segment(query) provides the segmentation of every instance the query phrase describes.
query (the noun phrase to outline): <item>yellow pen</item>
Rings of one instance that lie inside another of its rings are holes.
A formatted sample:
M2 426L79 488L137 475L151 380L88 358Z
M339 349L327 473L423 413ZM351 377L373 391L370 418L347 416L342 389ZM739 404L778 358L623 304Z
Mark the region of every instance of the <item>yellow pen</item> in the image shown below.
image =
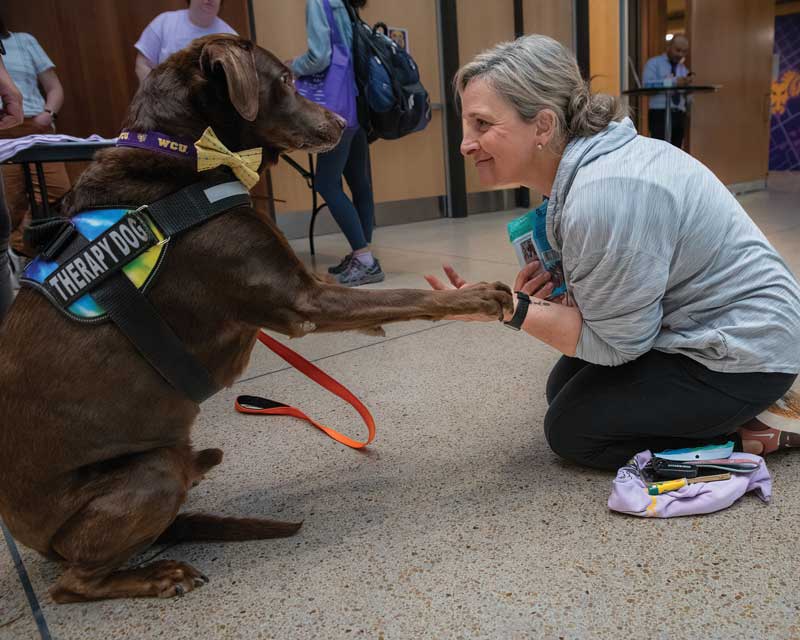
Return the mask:
M658 482L648 485L648 495L659 495L663 493L680 489L688 484L687 478L681 478L677 479Z
M693 478L682 478L671 480L658 482L648 485L648 495L659 495L671 491L677 490L689 484L711 482L731 479L731 472L705 476L700 476Z

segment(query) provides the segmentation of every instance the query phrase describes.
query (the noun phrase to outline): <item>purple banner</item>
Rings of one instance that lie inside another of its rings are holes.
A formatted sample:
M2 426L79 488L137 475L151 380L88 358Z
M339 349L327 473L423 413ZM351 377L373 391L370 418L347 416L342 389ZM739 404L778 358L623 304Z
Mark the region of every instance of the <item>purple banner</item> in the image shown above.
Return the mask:
M800 171L800 13L776 16L775 27L775 46L774 51L779 63L777 79L773 79L771 94L771 119L769 169L773 171Z

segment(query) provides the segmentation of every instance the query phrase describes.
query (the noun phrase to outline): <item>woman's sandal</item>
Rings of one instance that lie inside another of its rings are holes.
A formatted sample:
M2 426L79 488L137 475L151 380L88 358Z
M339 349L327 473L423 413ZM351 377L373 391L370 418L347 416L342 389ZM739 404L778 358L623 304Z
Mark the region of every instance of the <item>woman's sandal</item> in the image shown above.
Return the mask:
M760 442L763 447L762 455L768 454L780 449L800 447L800 394L789 390L785 395L769 408L738 429L742 441Z

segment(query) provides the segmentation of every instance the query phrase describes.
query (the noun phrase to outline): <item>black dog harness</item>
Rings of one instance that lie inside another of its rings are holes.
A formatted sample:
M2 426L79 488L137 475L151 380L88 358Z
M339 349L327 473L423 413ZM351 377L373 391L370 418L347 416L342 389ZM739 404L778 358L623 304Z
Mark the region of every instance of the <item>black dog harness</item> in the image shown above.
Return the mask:
M145 294L160 268L170 239L231 209L252 204L247 189L239 180L225 181L204 181L195 183L153 203L136 208L128 206L107 207L78 214L72 218L58 217L34 221L26 232L26 240L41 252L25 270L20 284L38 290L62 312L75 321L93 323L111 320L131 341L139 352L164 378L169 384L199 404L218 391L219 387L208 372L187 349L149 301ZM136 278L137 262L149 261L152 267L144 277Z

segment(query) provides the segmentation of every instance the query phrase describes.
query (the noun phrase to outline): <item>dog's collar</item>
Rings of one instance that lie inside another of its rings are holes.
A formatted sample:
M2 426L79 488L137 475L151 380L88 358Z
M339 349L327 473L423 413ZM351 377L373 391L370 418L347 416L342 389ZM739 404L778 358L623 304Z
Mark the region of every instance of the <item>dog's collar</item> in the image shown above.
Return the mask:
M149 150L171 156L196 161L197 155L193 140L172 136L155 131L141 132L122 130L117 138L116 147L131 147Z
M200 138L196 141L170 136L156 131L140 132L124 130L119 134L116 145L145 149L175 157L196 161L196 169L200 172L223 166L229 167L237 178L251 190L259 181L258 171L261 164L263 151L260 147L234 152L229 150L219 139L211 127L207 127Z
M226 211L251 203L246 187L238 181L207 181L193 184L151 204L137 208L121 207L81 213L71 218L52 218L34 221L26 232L26 239L39 248L40 253L25 270L20 284L37 290L67 316L83 322L97 322L109 317L131 341L143 357L176 389L198 403L215 394L219 387L203 366L189 352L145 296L143 291L154 278L170 239Z

